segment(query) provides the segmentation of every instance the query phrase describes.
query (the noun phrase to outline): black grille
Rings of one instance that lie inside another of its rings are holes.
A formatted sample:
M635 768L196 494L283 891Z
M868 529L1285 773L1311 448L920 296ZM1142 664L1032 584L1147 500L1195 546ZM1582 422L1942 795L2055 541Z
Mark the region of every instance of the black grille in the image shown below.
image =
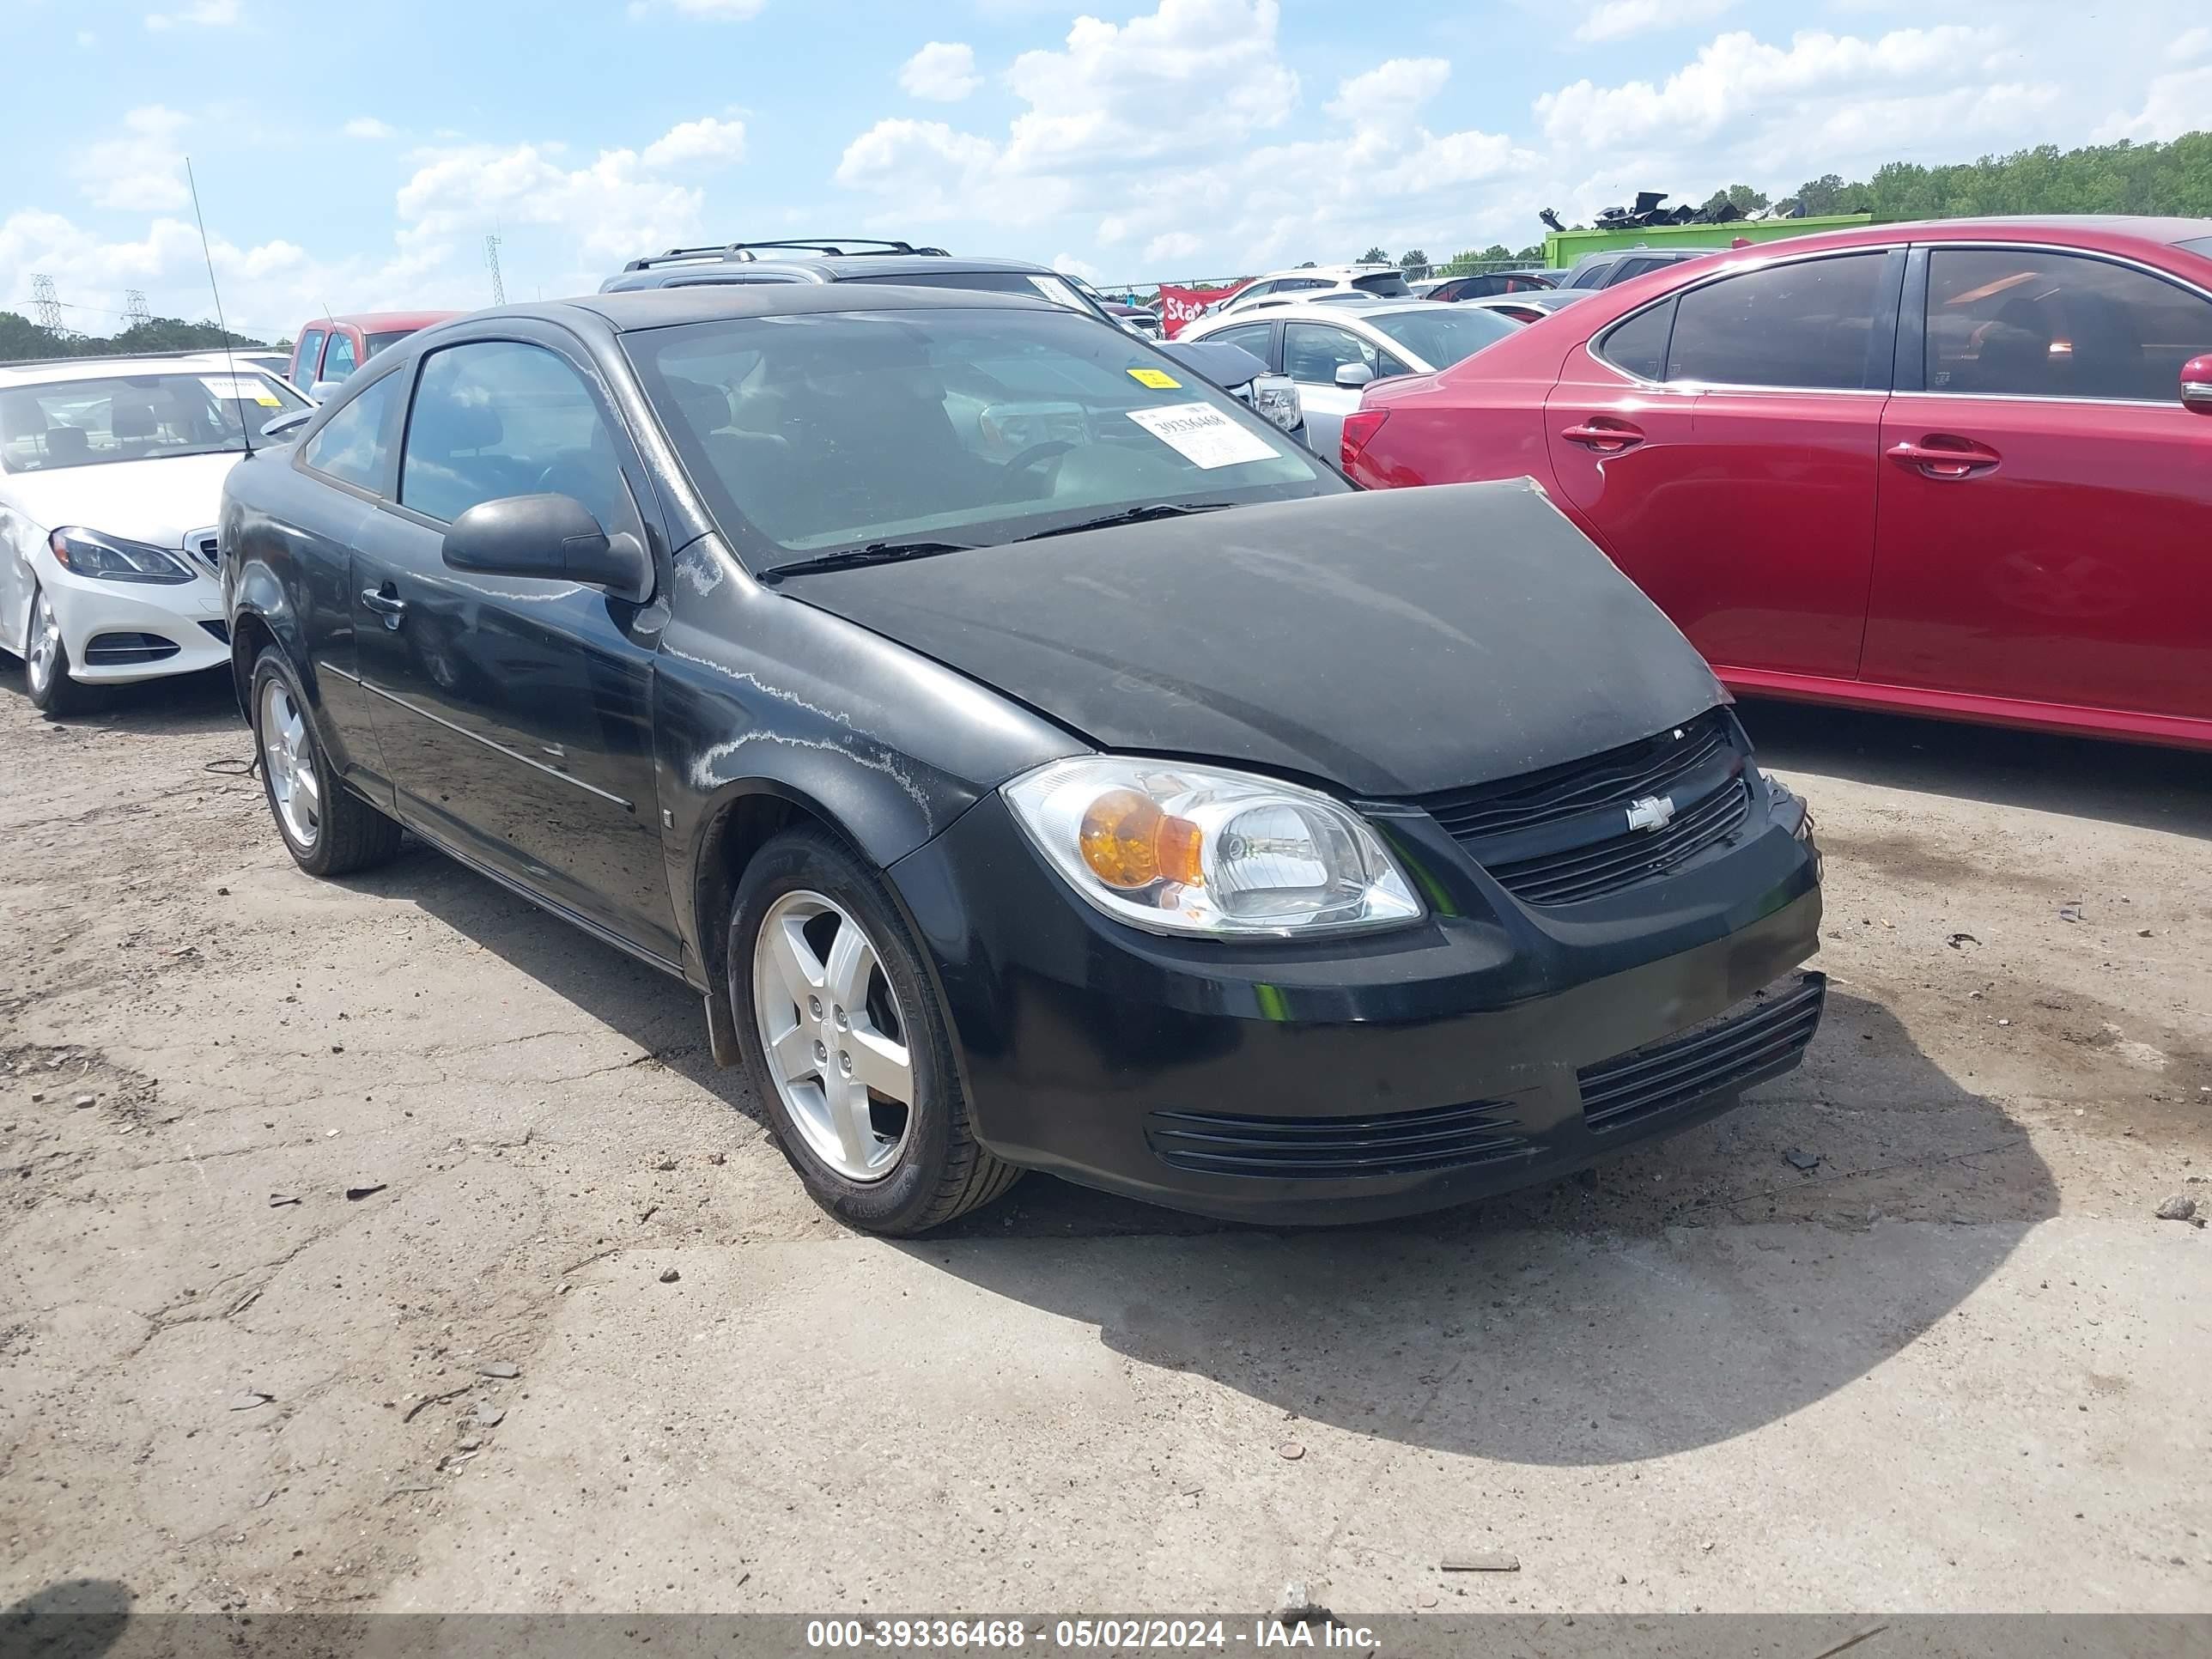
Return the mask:
M1528 1155L1534 1150L1510 1114L1496 1102L1476 1102L1408 1113L1378 1115L1293 1118L1154 1111L1146 1121L1147 1140L1161 1160L1180 1169L1206 1173L1281 1178L1334 1179L1422 1173L1497 1162Z
M1743 780L1739 776L1680 815L1663 830L1631 831L1599 842L1517 862L1489 864L1490 873L1510 890L1532 905L1571 904L1625 888L1686 860L1690 856L1735 834L1749 813L1749 795Z
M180 648L173 641L146 633L113 632L92 636L84 649L87 665L117 665L158 661L177 654Z
M219 642L228 645L230 638L229 631L227 623L220 620L202 620L198 625Z
M1745 748L1729 710L1718 707L1683 725L1594 757L1493 785L1431 796L1419 803L1498 881L1522 901L1537 905L1569 905L1633 885L1736 835L1750 813ZM1658 830L1629 829L1628 808L1646 797L1668 801L1672 820Z
M1595 1132L1620 1128L1723 1091L1738 1090L1795 1066L1816 1031L1825 1000L1825 975L1809 972L1760 992L1718 1017L1652 1045L1584 1067L1578 1073L1586 1125Z

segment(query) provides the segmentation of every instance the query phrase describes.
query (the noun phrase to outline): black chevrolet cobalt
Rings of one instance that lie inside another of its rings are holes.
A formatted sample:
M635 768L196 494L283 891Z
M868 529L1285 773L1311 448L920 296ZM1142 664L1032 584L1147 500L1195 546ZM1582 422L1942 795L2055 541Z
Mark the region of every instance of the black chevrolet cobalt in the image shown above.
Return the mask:
M1528 484L1362 493L1249 410L1129 335L1040 300L844 284L630 292L484 313L417 334L368 362L331 403L230 474L221 526L234 659L278 832L305 871L331 877L391 857L403 830L702 994L716 1060L750 1069L791 1164L823 1205L855 1227L908 1235L992 1200L1029 1168L1184 1209L1269 1222L1346 1222L1438 1206L1547 1178L1708 1117L1800 1059L1820 1016L1819 862L1803 803L1759 769L1723 692L1680 633Z

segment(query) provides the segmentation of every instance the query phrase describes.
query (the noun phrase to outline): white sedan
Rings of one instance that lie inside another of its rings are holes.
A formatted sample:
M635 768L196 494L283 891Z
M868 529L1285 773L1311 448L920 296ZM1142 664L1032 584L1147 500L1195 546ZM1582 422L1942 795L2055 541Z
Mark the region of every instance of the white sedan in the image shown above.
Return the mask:
M196 358L62 359L0 368L0 648L22 658L27 695L40 709L61 714L84 699L86 687L195 672L228 662L216 533L223 477L270 421L309 407L298 393L270 374L216 354Z
M1419 301L1376 301L1346 300L1271 305L1209 317L1184 329L1180 339L1240 345L1295 382L1307 423L1310 445L1316 453L1333 459L1339 452L1344 416L1359 407L1364 387L1373 380L1443 369L1524 326L1510 317L1478 307Z

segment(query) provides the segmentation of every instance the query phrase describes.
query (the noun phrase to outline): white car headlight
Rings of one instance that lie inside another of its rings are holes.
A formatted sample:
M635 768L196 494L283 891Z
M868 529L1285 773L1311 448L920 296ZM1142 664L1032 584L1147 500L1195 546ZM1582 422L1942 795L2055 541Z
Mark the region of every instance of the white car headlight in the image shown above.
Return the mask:
M1302 403L1294 381L1285 376L1269 374L1256 378L1252 384L1254 410L1287 433L1296 430L1303 420Z
M74 574L102 580L157 585L183 585L195 580L197 573L178 555L162 548L74 526L56 529L49 538L49 548L57 562Z
M1351 810L1324 794L1267 778L1210 767L1159 760L1099 756L1054 762L1006 784L1001 791L1024 829L1051 864L1085 900L1110 916L1158 933L1279 938L1378 927L1419 920L1425 909L1374 830Z

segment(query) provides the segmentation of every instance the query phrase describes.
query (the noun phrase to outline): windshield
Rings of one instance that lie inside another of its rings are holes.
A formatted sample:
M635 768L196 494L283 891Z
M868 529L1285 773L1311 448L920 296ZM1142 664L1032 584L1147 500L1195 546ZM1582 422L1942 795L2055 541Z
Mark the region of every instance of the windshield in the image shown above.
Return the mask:
M243 431L259 428L280 415L309 407L303 399L273 378L240 367L238 372L193 371L106 377L16 386L0 391L0 467L13 474L170 456L244 452Z
M623 341L680 456L748 564L757 570L884 541L924 537L964 544L1004 543L1129 507L1278 501L1341 492L1348 486L1273 427L1127 333L1048 311L982 309L811 313L714 321L626 334Z
M2212 258L2212 236L2185 240L2178 244L2181 248Z
M1394 298L1412 297L1413 291L1401 272L1394 271L1359 276L1353 280L1353 286L1371 296Z
M1368 324L1420 358L1433 369L1443 369L1486 346L1516 332L1519 325L1494 312L1435 304L1422 309L1371 314L1365 319Z
M1042 297L1086 316L1112 323L1114 319L1088 295L1077 289L1068 280L1054 273L997 270L935 270L921 273L891 273L850 277L848 281L1020 295L1026 297Z

